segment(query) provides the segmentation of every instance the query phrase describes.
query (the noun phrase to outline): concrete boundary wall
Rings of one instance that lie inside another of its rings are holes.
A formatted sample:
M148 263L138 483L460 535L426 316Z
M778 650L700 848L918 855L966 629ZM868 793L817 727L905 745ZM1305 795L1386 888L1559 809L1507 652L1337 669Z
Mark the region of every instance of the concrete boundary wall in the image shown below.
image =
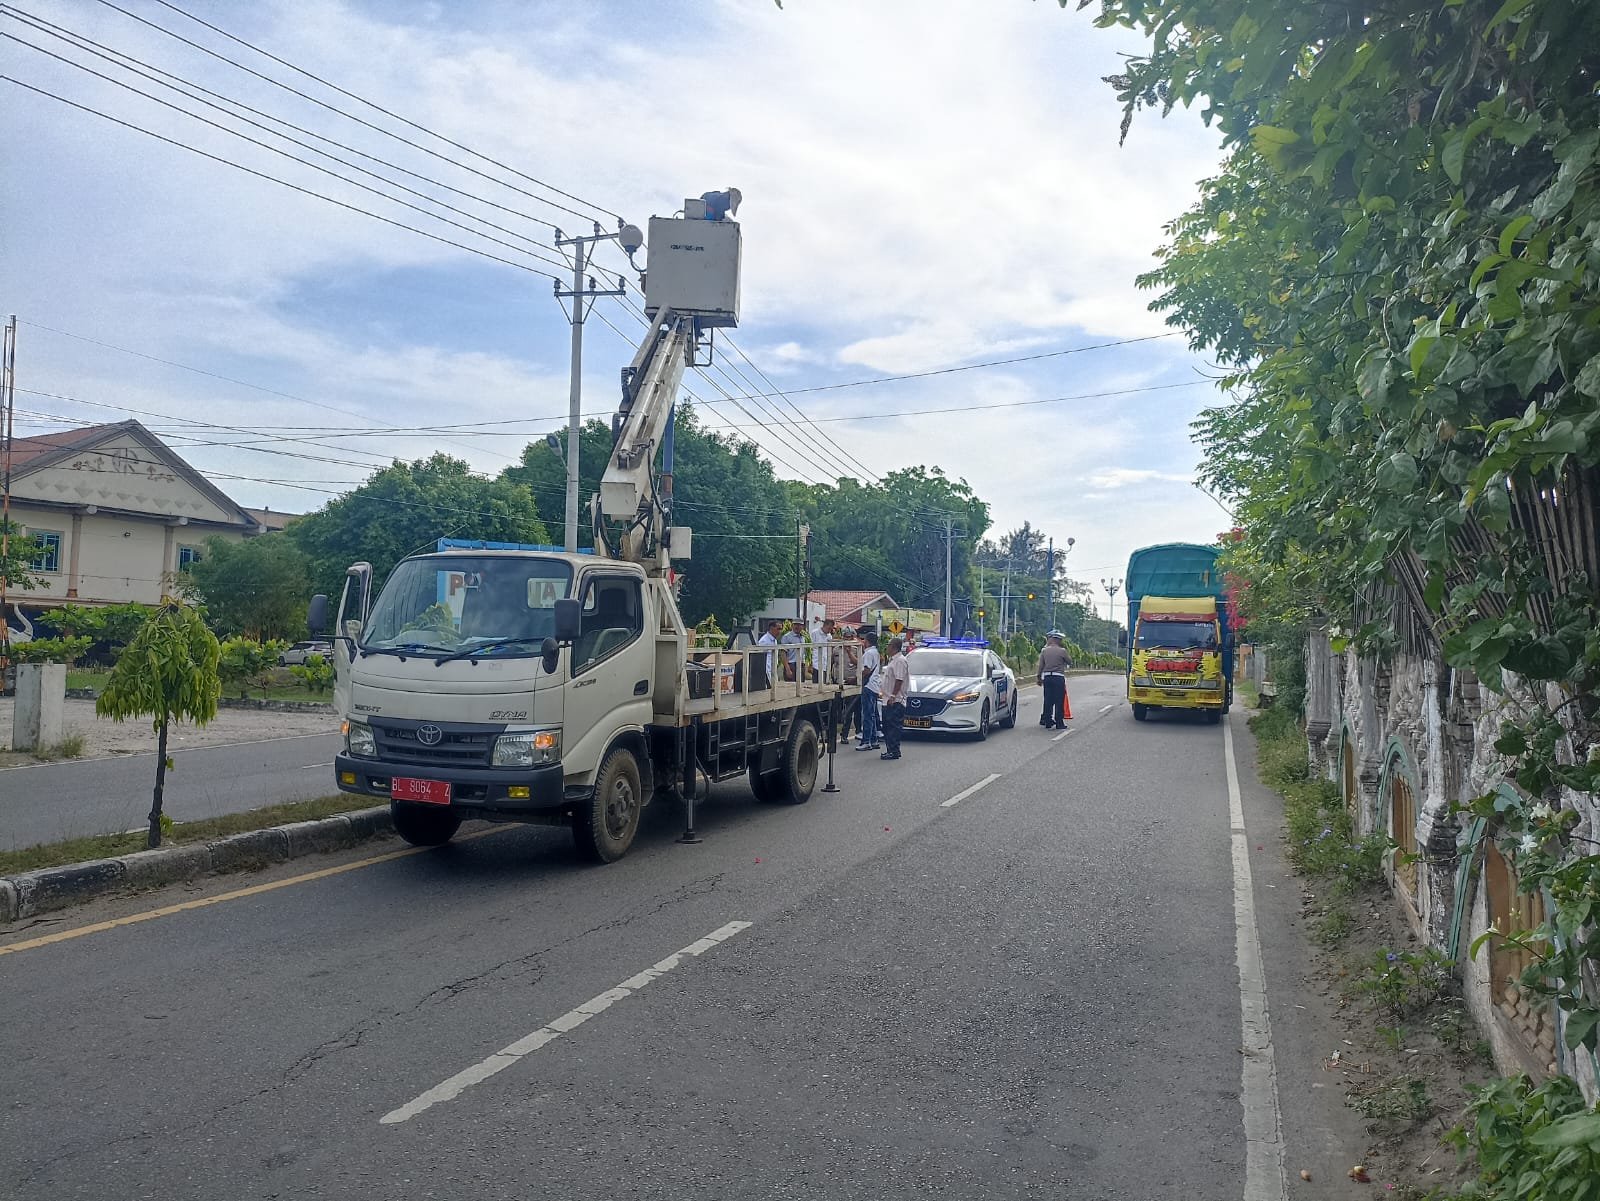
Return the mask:
M1470 818L1452 813L1452 805L1510 787L1504 761L1492 748L1504 721L1525 711L1542 689L1507 675L1504 694L1491 693L1474 678L1434 659L1400 653L1384 664L1358 657L1353 650L1334 652L1327 631L1317 631L1307 643L1307 742L1314 767L1341 788L1346 788L1346 747L1354 769L1352 819L1357 835L1389 834L1391 789L1397 779L1409 784L1415 803L1417 862L1415 895L1408 895L1389 863L1389 885L1421 941L1455 958L1466 1004L1492 1046L1498 1067L1504 1072L1561 1073L1574 1077L1591 1100L1600 1095L1600 1071L1588 1051L1567 1052L1561 1034L1562 1015L1552 1008L1548 1037L1532 1045L1520 1025L1506 1018L1504 998L1495 995L1487 949L1471 960L1467 950L1492 922L1485 867L1489 849ZM1578 835L1600 838L1600 809L1590 797L1563 789L1562 803L1583 815Z

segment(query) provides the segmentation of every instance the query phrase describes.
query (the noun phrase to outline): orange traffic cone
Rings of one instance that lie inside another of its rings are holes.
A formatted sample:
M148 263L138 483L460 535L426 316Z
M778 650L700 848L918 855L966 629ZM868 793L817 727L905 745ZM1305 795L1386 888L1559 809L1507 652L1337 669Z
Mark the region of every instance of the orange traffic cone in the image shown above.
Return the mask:
M1070 706L1070 699L1064 687L1063 689L1062 710L1063 720L1071 720L1073 715Z

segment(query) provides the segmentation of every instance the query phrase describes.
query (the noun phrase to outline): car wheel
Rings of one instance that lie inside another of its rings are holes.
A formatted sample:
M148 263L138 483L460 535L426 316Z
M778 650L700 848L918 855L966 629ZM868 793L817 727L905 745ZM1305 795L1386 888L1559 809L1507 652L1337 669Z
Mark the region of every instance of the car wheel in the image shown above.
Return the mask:
M573 829L575 845L584 856L598 863L612 863L626 854L637 832L643 805L643 797L639 764L630 750L619 746L607 755L597 776L594 795L589 804L575 815Z
M450 841L462 822L462 817L450 808L425 807L391 801L391 816L395 830L403 840L413 846L426 847L440 846Z
M1135 702L1132 706L1133 715L1135 720L1142 722L1146 720L1148 715L1148 707L1143 704Z
M985 741L989 736L991 717L989 703L986 699L983 703L980 713L980 719L978 728L975 734L975 741Z
M1015 691L1013 689L1012 700L1008 712L1001 720L1000 724L1007 729L1011 729L1015 727L1018 718L1019 704Z

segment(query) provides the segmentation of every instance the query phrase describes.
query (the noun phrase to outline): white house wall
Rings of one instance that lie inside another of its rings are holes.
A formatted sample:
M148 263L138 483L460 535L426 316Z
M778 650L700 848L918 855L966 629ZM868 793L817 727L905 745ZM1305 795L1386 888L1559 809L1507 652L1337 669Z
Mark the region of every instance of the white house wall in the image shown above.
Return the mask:
M88 505L170 517L186 517L192 521L237 524L238 515L222 507L187 481L166 459L129 435L81 453L76 453L51 466L19 475L13 491L14 498L29 498L64 504Z

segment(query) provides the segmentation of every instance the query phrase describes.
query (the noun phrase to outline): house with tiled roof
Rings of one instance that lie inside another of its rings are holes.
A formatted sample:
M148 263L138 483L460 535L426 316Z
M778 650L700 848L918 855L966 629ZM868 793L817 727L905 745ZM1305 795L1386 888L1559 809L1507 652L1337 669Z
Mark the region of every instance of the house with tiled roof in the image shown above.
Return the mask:
M2 615L23 636L31 627L30 612L62 604L157 603L177 571L203 554L206 539L216 536L242 538L262 532L265 527L136 420L131 420L15 439L11 448L10 516L14 526L41 545L41 552L28 571L37 581L33 586L8 590L9 613Z
M884 608L891 609L900 607L887 592L862 590L813 590L807 594L806 600L810 606L823 606L828 617L843 625L855 626L862 623L864 611Z

